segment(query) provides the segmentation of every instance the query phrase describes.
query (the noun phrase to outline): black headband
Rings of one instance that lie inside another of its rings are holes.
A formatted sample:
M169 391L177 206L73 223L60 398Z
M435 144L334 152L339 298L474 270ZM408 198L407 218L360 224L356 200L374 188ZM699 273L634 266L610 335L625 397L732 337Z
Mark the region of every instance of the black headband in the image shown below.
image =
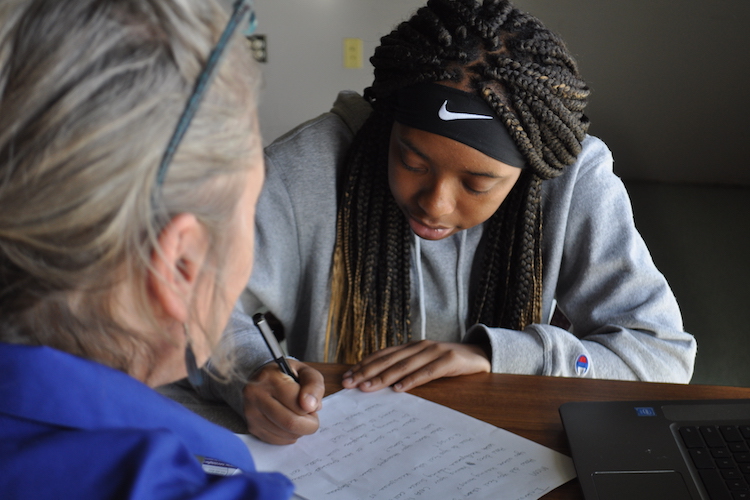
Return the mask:
M440 135L460 142L508 165L522 169L526 162L503 123L497 118L489 104L475 93L466 92L436 83L422 83L398 89L395 116L396 121L404 125Z

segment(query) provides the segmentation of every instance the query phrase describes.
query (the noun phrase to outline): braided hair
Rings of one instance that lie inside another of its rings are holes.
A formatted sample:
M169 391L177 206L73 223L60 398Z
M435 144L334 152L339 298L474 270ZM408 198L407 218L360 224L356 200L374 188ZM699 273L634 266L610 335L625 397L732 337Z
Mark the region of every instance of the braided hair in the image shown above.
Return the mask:
M365 90L365 97L373 105L373 112L353 140L340 190L327 347L339 362L354 363L376 350L406 342L411 339L410 306L410 229L387 186L388 144L394 120L393 107L395 93L401 88L421 82L450 81L464 83L484 98L504 124L527 161L520 178L498 210L486 221L482 238L481 267L483 273L470 299L468 325L477 323L519 330L541 319L542 276L541 213L541 182L558 176L577 159L589 123L584 111L589 91L563 41L533 17L519 10L506 0L431 0L412 17L382 39L371 60L376 72L373 85Z

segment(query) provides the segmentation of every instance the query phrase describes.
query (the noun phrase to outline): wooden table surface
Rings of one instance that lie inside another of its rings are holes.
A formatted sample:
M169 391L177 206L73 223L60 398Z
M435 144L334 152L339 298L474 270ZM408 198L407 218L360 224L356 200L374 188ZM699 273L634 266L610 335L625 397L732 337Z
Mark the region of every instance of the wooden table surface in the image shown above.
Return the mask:
M570 452L558 411L559 405L571 401L639 400L662 399L697 399L750 398L750 388L632 382L498 374L477 374L459 377L439 379L409 391L412 394L457 410L568 455ZM348 366L332 364L309 363L324 375L326 383L326 396L341 389L340 380ZM544 500L583 499L577 480L573 480L544 496Z

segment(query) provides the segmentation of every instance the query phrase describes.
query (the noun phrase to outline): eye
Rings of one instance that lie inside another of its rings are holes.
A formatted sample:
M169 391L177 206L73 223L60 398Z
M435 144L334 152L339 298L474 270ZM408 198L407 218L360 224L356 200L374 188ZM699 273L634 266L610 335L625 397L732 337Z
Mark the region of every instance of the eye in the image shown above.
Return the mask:
M427 170L422 164L421 159L417 155L411 154L409 152L402 149L399 154L400 162L404 169L411 172L423 172Z
M405 170L412 172L420 172L424 170L419 168L414 167L403 161L402 162L402 166L403 166Z
M473 178L463 183L465 189L470 193L476 195L481 195L489 193L499 182L495 179L484 179L478 180Z
M467 184L464 184L465 189L471 194L480 195L488 193L491 189L476 189L471 186Z

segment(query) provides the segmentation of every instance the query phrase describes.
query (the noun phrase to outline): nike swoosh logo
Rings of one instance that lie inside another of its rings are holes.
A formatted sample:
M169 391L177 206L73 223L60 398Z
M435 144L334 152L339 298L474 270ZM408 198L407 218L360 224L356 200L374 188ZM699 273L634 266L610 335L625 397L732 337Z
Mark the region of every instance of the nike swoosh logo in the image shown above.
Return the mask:
M439 118L445 121L459 120L470 119L493 119L493 116L474 114L447 111L447 107L448 99L442 105L440 109L438 114Z

